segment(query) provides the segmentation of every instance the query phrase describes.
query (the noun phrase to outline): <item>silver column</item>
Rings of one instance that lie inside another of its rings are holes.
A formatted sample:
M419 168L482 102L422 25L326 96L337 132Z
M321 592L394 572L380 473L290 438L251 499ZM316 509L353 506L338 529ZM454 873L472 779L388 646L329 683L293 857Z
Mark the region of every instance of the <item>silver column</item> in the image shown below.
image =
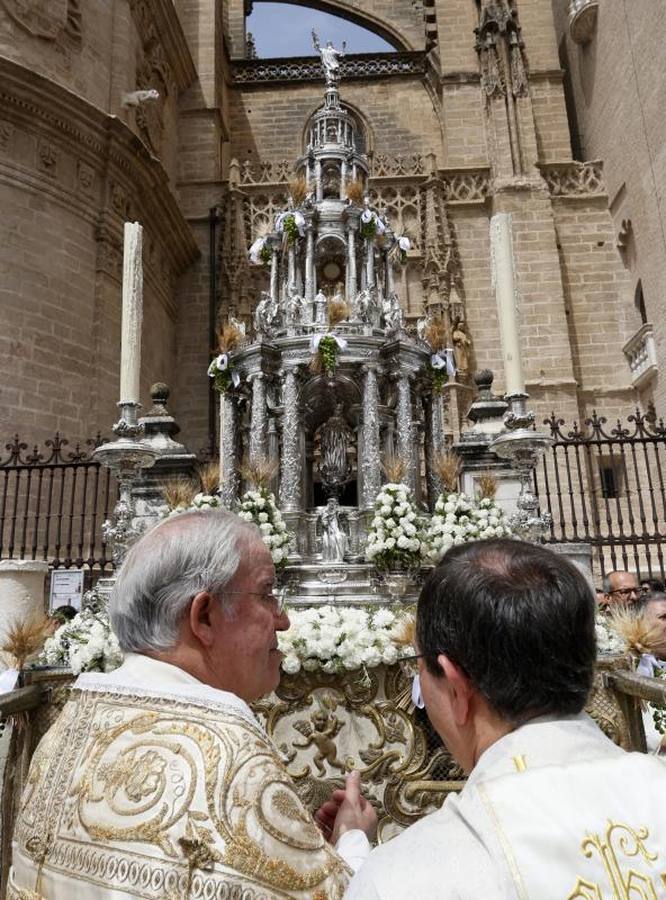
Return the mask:
M413 453L413 430L410 380L408 374L401 374L398 379L398 396L396 414L397 446L397 455L406 463L405 483L414 491L415 485L415 463Z
M279 243L275 241L272 245L271 265L270 276L270 290L271 298L275 301L279 301Z
M379 394L376 368L371 365L363 366L364 377L363 390L363 444L362 448L363 456L360 463L362 470L362 506L365 511L371 509L381 485L380 433L379 410Z
M311 218L306 221L307 234L307 238L305 268L305 300L309 303L313 302L316 291L314 265L314 224Z
M286 512L297 511L301 510L302 464L300 420L299 407L299 393L297 375L297 369L293 366L285 371L282 387L282 405L284 410L282 425L282 442L280 492L280 501L281 509Z
M232 509L238 497L239 481L237 452L238 440L238 420L237 401L234 395L228 391L221 395L220 410L220 494L223 507Z
M375 248L374 241L370 239L366 239L366 284L369 290L375 285L374 264L374 252Z
M426 424L425 449L426 476L428 492L428 504L431 511L433 510L438 497L444 488L442 482L435 470L435 461L437 456L445 450L444 429L445 420L444 415L444 399L441 393L433 393L424 400Z
M267 417L266 394L266 385L263 373L259 372L251 375L252 397L250 430L249 453L250 462L254 463L267 456Z
M356 255L355 244L355 227L350 222L347 232L347 299L348 303L353 304L356 297L357 289Z

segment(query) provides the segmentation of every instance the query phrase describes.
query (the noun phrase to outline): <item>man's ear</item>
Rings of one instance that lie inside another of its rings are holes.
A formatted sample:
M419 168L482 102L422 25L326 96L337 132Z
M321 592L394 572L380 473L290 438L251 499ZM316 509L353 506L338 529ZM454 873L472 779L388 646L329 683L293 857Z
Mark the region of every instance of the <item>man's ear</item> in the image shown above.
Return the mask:
M466 674L444 654L440 654L437 660L440 667L448 684L451 706L455 723L459 726L465 725L469 717L472 694L472 684Z
M209 592L203 591L194 596L189 612L189 623L192 634L203 646L208 647L212 646L214 642L214 633L213 620L220 602Z

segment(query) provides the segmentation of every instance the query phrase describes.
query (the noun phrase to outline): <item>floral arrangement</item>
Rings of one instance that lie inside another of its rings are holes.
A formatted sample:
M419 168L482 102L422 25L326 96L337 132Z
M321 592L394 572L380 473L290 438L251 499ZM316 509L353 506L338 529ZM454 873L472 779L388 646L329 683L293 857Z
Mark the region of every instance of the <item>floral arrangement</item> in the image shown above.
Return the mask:
M386 609L368 610L328 605L310 608L290 610L290 629L278 635L279 647L283 653L282 668L287 674L295 674L301 670L312 671L320 669L327 673L336 673L363 668L371 668L383 664L390 665L396 662L403 652L413 652L401 642L398 635L401 621L394 613Z
M276 504L274 494L263 485L254 490L247 490L241 499L238 516L246 521L256 524L261 532L263 540L270 552L276 568L282 568L287 562L289 547L293 535L288 532L280 511Z
M423 549L423 538L420 519L415 502L408 487L404 484L396 481L385 484L377 495L374 506L374 514L368 534L365 554L367 560L382 570L409 569L418 566L421 561Z
M83 596L83 608L75 617L58 628L54 634L46 640L39 662L53 666L68 666L75 675L85 671L110 671L118 667L123 661L123 655L115 635L112 631L105 602L95 589Z
M250 247L248 254L250 261L257 266L267 266L270 264L272 255L268 240L268 235L263 235L256 238Z
M295 244L298 239L303 237L305 233L305 218L301 212L294 210L280 213L277 217L275 223L275 230L279 235L283 235L286 239L289 245Z
M597 612L595 623L595 629L598 654L616 654L626 652L626 643L620 636L615 629L611 627L609 618L603 612Z
M431 378L433 389L436 393L440 393L449 378L455 378L456 370L453 348L447 346L447 324L442 316L426 320L422 338L431 347L432 353L428 366L428 372Z
M360 221L360 235L362 239L370 241L374 240L378 236L382 236L386 230L386 225L378 214L367 206L361 214Z
M404 265L407 259L407 252L411 249L412 245L410 238L406 235L397 236L392 248L389 253L389 259L392 264L397 265L397 264Z
M176 515L187 511L217 508L221 506L221 501L218 493L220 474L219 465L216 461L198 467L195 478L178 477L172 478L164 482L161 487L166 507L165 515Z
M318 333L312 335L310 346L312 357L310 364L310 370L317 374L324 372L330 376L335 370L339 353L347 348L347 341L343 338L330 332L324 334Z
M474 501L463 493L443 493L437 500L434 513L429 523L426 540L428 558L437 563L449 548L470 541L501 537L510 537L512 533L504 512L492 498L487 497Z
M226 323L218 334L218 344L220 352L211 362L208 369L208 376L214 379L213 386L219 393L225 393L232 384L236 388L240 383L239 373L235 370L233 361L230 356L231 351L240 346L244 338L244 333L236 324Z

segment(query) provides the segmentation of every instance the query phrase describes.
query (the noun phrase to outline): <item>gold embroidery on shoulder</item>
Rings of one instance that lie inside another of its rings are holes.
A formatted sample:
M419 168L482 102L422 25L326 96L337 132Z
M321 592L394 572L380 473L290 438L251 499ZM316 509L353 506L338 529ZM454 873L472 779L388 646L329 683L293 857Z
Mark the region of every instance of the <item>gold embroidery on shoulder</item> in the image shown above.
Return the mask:
M599 855L611 888L613 900L630 900L634 897L644 900L657 900L658 896L651 876L634 868L623 869L618 855L632 858L641 857L649 864L658 860L658 854L649 852L644 843L649 837L649 830L643 826L637 830L626 824L609 821L604 838L597 834L586 835L581 844L581 850L586 858L591 858L595 853ZM603 900L604 894L601 886L579 877L573 890L568 896L566 900ZM661 875L662 880L666 885L666 876ZM616 837L618 846L613 845Z
M517 772L522 772L526 771L527 767L526 759L525 755L518 755L513 757L513 761Z

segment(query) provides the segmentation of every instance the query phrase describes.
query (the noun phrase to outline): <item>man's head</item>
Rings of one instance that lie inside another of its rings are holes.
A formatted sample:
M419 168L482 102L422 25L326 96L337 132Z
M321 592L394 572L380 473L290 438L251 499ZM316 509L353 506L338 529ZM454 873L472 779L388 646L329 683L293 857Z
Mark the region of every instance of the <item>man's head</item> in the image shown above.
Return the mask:
M644 596L640 602L640 611L644 620L649 627L655 631L655 638L653 643L655 655L661 659L666 659L666 593L662 592L652 592Z
M584 576L566 560L543 547L506 539L496 539L465 544L451 549L428 578L419 597L416 632L420 663L421 687L430 718L456 759L469 770L479 758L473 747L494 742L500 734L533 717L544 714L567 715L581 712L591 686L596 655L594 596Z
M616 570L609 573L604 580L604 586L607 596L609 605L624 604L632 604L637 601L640 593L637 577L634 573L621 570Z
M182 514L169 519L149 531L130 550L119 573L109 607L112 626L124 652L145 653L181 667L205 683L232 692L249 701L273 690L279 681L280 654L277 650L277 631L288 629L289 621L272 594L275 572L271 556L256 527L223 510L209 510Z

